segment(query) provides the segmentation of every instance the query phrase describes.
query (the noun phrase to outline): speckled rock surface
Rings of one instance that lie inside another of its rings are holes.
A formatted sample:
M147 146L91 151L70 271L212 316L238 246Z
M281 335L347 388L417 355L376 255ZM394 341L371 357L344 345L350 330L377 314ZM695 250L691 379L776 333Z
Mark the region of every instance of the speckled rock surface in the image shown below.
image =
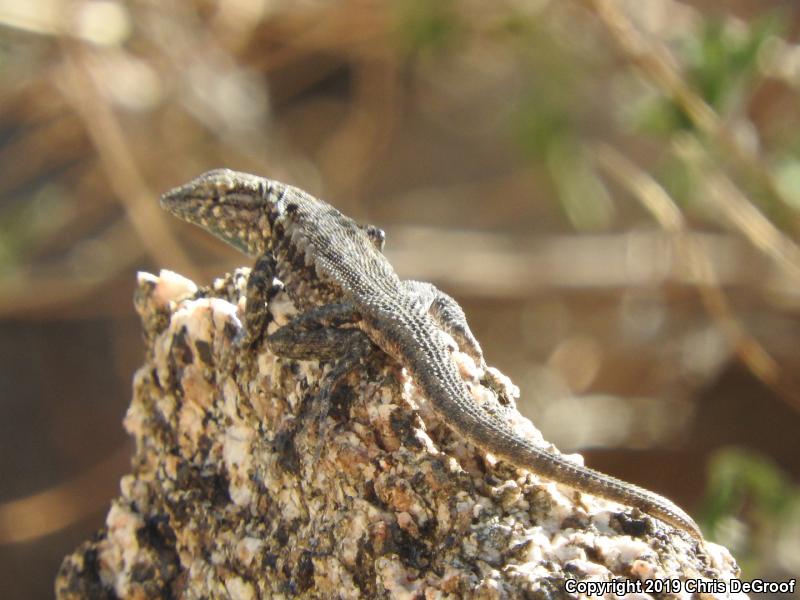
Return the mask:
M140 274L135 303L145 330L148 356L134 378L134 397L123 424L137 442L132 472L121 480L121 495L111 503L104 528L64 560L56 581L57 598L427 598L575 598L565 587L567 580L728 580L739 573L726 549L709 543L704 546L634 509L580 494L483 455L438 423L402 370L376 349L341 370L341 359L321 362L280 359L265 349L243 351L236 344L248 270L243 269L203 289L173 273ZM454 359L480 402L479 367L454 348ZM270 308L276 327L290 318L295 309L280 295ZM510 409L509 416L519 431L546 446L532 424ZM653 597L691 597L681 593ZM636 592L630 598L651 597Z

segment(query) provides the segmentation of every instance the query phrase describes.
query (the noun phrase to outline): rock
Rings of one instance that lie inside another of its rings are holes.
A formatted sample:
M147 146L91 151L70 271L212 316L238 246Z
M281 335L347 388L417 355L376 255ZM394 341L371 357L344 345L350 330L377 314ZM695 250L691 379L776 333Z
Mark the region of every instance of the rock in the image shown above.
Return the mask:
M104 528L64 560L56 581L57 598L223 598L248 599L299 596L313 598L575 598L565 587L568 581L651 580L729 580L740 573L728 550L711 543L703 544L634 509L579 493L484 455L440 424L403 370L376 348L329 361L299 361L275 357L266 348L246 349L237 345L248 269L241 269L204 289L167 270L157 276L140 274L135 303L142 320L147 344L146 361L134 377L134 397L123 424L137 442L131 473L121 480L121 495L111 503ZM467 355L454 351L454 359L479 400L489 393L478 384L482 372ZM296 312L287 298L281 295L272 302L270 333ZM519 431L543 444L540 433L511 406L505 413ZM512 384L495 371L493 377L515 394Z

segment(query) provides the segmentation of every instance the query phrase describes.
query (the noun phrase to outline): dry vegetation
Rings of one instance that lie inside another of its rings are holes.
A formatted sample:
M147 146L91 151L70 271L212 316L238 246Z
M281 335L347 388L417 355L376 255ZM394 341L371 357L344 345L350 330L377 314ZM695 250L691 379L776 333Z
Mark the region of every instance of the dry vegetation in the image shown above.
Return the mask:
M593 464L699 507L707 530L741 559L749 576L800 572L798 476L800 256L800 148L798 8L777 2L693 3L596 0L504 2L406 0L171 2L0 0L0 417L4 451L0 508L0 573L11 597L46 597L59 559L98 524L129 456L119 422L129 398L129 379L142 351L130 301L136 270L167 267L204 282L245 261L202 234L168 219L155 202L159 192L210 167L227 166L297 183L364 221L375 222L388 231L387 253L404 276L432 280L462 301L492 362L511 375L522 389L522 407L551 440L565 448L637 448L639 453L596 453Z

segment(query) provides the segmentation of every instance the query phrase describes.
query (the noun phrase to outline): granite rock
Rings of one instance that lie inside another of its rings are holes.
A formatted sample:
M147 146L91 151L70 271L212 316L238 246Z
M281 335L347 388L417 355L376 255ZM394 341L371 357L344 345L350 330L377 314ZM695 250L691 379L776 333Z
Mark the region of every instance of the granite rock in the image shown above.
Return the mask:
M203 289L174 273L140 274L135 303L146 335L146 360L134 377L134 396L123 425L137 442L131 473L121 479L121 495L111 503L104 528L65 558L56 581L57 598L367 598L431 599L448 598L575 598L565 587L567 580L731 580L740 572L725 548L708 542L703 544L634 509L579 493L485 455L440 424L403 370L377 349L328 361L277 358L264 346L249 350L238 345L248 269L240 269ZM491 402L490 393L480 385L481 368L453 345L453 357L478 401ZM272 301L270 332L288 321L296 310L282 294ZM512 407L504 412L520 433L551 449L533 425ZM510 382L495 371L494 380L504 382L509 399L518 393Z

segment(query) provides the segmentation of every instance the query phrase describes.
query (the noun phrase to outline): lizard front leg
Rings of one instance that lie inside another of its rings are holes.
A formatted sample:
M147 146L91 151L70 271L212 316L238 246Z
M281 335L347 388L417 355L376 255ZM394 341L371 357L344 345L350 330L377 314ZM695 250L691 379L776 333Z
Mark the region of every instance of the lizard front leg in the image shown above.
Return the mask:
M353 326L361 319L352 305L347 303L335 303L313 308L295 317L288 323L266 337L266 342L270 350L278 356L300 360L324 360L337 358L345 354L352 345L367 339L365 333Z
M276 277L276 263L272 254L268 252L258 258L246 282L244 329L241 344L254 348L263 338L272 352L279 356L304 360L334 358L340 356L348 346L353 332L361 332L354 329L340 329L348 324L354 324L360 318L351 304L339 303L319 306L299 315L270 335L265 335L272 318L268 305L285 287Z
M240 343L246 347L255 347L262 338L271 320L271 315L268 308L269 304L284 288L283 284L275 277L276 271L275 258L268 252L258 258L250 273L246 285L246 299L244 321L244 332Z
M288 323L266 337L267 346L275 355L296 360L329 360L336 359L329 373L325 375L310 413L310 418L318 423L318 440L315 461L319 460L326 439L333 423L326 423L332 401L337 387L367 355L373 348L372 343L365 333L359 329L346 327L357 322L361 318L350 304L343 303L319 306L297 316Z

